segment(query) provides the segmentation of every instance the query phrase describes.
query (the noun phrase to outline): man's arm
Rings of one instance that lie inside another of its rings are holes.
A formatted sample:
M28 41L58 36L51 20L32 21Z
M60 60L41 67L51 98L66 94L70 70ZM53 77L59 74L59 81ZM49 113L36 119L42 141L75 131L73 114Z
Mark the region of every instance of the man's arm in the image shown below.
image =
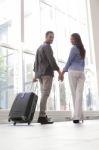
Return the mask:
M59 68L53 55L53 53L52 49L50 45L46 45L46 47L44 47L44 52L49 62L49 63L51 66L53 70L54 72L54 70L59 71Z
M51 66L54 72L56 70L57 71L59 75L58 80L61 80L61 73L60 69L57 64L55 58L54 58L52 49L50 45L47 45L45 49L44 47L44 52L49 62L49 63Z
M36 60L37 62L36 58L37 60L36 56L37 58L37 54L36 52L35 60L33 68L34 73L33 78L33 82L37 82L38 81L36 77Z

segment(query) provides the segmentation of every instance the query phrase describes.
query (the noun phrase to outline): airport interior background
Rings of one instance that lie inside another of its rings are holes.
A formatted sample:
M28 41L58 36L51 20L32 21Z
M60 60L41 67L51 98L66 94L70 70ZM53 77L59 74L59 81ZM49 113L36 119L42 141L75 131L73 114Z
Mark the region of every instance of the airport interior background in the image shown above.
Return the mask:
M61 69L63 68L67 60L71 46L70 41L70 35L75 32L79 33L81 35L84 45L86 49L86 61L85 73L86 79L84 89L83 99L83 103L84 115L86 119L95 119L99 118L99 76L98 72L99 68L98 51L98 35L99 20L98 16L99 12L99 0L0 0L0 123L7 123L7 119L9 111L11 107L15 97L18 92L27 91L35 91L39 96L39 98L36 110L36 115L38 114L40 101L40 87L38 82L37 85L37 90L34 83L32 87L33 71L33 67L35 56L36 51L39 45L44 42L45 36L45 31L51 30L55 33L55 37L54 42L52 46L56 60ZM51 94L48 101L47 106L47 112L57 121L70 120L72 112L72 99L68 81L68 74L66 74L64 82L59 82L57 73L55 73Z
M99 150L99 0L0 0L0 150L27 150L31 149L36 150L94 150ZM60 68L63 69L64 66L68 58L71 46L70 41L70 35L76 32L80 34L86 50L85 67L85 76L86 78L84 88L83 98L83 102L84 122L77 124L73 124L72 119L72 111L73 107L71 94L68 79L68 73L65 74L65 80L62 82L58 81L58 75L55 71L51 93L48 100L47 107L47 111L48 117L52 118L55 124L46 125L42 125L37 122L38 115L40 107L40 98L41 96L39 83L32 84L34 74L33 69L36 51L39 46L44 42L45 38L45 34L47 30L52 30L54 32L55 36L52 46L55 58ZM29 92L31 91L35 92L39 96L35 114L33 121L29 126L26 124L18 124L17 123L15 127L12 122L8 123L8 115L12 105L17 93L22 92Z

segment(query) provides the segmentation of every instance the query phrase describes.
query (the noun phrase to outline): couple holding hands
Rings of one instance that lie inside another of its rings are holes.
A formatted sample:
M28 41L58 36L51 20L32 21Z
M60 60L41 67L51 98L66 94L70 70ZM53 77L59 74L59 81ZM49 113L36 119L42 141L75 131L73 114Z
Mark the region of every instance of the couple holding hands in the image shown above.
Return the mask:
M46 112L46 108L47 100L49 96L51 89L54 75L54 71L57 71L59 75L59 80L63 81L65 72L68 72L69 81L70 85L73 102L73 106L74 110L73 115L73 123L77 123L76 124L80 123L80 121L83 121L83 112L82 107L83 97L83 93L85 77L84 73L85 61L85 56L86 52L81 39L80 35L77 33L73 33L70 38L71 44L73 45L70 52L69 57L66 64L63 69L62 72L60 70L53 55L53 51L51 47L52 42L53 44L54 37L54 33L51 31L47 31L45 37L45 41L37 50L35 58L34 68L35 76L33 80L33 82L36 82L37 80L38 79L40 83L41 91L41 92L40 111L38 119L38 123L45 124L51 124L53 123L52 119L47 117Z

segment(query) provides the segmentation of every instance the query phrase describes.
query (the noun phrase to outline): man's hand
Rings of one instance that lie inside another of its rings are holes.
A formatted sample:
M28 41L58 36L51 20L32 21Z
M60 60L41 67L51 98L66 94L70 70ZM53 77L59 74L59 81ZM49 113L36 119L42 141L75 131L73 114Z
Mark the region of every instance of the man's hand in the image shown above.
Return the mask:
M63 81L64 79L64 71L61 72L60 70L58 71L59 75L58 80Z
M32 83L39 81L35 78L34 77L32 82L34 82Z
M59 73L58 80L61 80L62 82L62 74L60 70L57 72Z
M61 75L61 81L65 80L64 79L64 72L62 72Z

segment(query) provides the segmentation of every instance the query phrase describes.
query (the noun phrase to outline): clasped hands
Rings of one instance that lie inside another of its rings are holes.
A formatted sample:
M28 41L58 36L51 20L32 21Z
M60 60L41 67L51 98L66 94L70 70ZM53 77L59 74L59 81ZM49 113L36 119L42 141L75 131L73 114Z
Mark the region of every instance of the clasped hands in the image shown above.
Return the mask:
M63 81L64 79L64 71L61 72L59 69L58 73L59 73L58 79L59 81Z
M63 81L64 79L64 71L61 72L59 69L58 74L59 74L58 79L59 81ZM33 81L33 82L37 82L38 81L34 76Z

